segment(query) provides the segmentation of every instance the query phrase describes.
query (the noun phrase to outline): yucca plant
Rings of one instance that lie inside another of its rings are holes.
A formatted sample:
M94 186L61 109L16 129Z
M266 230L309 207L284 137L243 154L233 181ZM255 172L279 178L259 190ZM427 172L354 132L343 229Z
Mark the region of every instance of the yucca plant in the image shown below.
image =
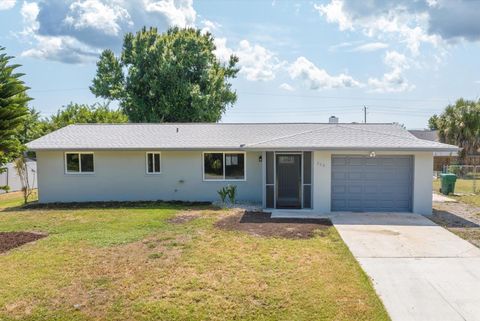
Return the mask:
M236 194L237 186L235 185L228 185L227 188L227 193L229 200L232 205L234 205L236 200Z
M222 205L226 205L225 204L226 199L229 194L229 192L228 187L223 187L216 192L219 194L222 204Z

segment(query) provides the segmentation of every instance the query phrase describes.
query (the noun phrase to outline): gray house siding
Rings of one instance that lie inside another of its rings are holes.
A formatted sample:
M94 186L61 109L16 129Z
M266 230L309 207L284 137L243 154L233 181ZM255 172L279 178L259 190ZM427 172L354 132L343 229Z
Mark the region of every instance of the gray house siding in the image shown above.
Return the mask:
M145 151L94 151L95 174L65 174L64 151L37 151L37 159L39 194L39 199L41 203L60 202L110 201L163 200L202 201L215 201L219 199L217 192L218 189L229 184L237 185L238 200L258 203L262 203L262 165L259 159L261 152L246 152L246 181L203 181L203 164L202 151L164 151L158 150L161 154L161 174L146 174L146 159Z

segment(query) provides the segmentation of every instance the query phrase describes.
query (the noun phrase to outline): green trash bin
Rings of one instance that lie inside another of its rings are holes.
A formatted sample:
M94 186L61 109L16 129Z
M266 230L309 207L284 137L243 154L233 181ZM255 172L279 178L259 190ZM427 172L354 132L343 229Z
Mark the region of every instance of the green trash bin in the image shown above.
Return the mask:
M456 179L457 179L456 175L452 173L442 173L441 175L440 173L441 181L441 187L440 192L445 195L449 195L450 193L454 193Z

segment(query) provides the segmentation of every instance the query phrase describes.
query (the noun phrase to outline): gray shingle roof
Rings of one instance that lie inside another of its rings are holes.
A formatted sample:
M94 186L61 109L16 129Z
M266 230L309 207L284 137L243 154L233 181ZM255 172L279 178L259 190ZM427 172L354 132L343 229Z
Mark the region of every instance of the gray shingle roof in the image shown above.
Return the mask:
M392 150L456 151L458 147L419 139L400 126L393 124L332 124L318 123L216 124L85 124L71 125L51 133L27 144L30 150L91 150L108 149L131 150L166 149L191 149L212 150L221 149L244 150L286 149L293 150L298 149L315 150L319 149Z
M437 130L409 130L410 133L416 137L420 139L428 140L438 142L440 141Z

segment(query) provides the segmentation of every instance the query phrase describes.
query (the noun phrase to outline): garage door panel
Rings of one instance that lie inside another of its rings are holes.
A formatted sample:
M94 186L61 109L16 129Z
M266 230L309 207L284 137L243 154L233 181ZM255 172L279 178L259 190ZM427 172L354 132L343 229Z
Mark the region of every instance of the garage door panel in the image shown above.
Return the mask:
M346 205L346 200L341 200L335 199L333 200L332 201L332 207L338 208L339 211L343 210L348 207Z
M350 156L346 162L347 163L351 166L359 165L363 165L364 163L364 158L362 157L358 157L352 156L351 158Z
M333 159L332 160L332 166L342 166L346 165L347 159L345 158L335 158Z
M362 178L362 172L358 171L359 172L351 172L347 173L346 178L347 176L347 179L352 181L357 180L361 180Z
M353 194L361 194L363 190L362 187L362 185L348 185L347 188L348 193Z
M341 171L335 171L333 172L332 173L332 180L346 180L347 178L347 172Z
M347 202L347 208L351 208L355 210L360 210L362 207L362 200L360 199L348 199Z
M413 157L409 156L379 156L372 158L365 156L332 156L332 211L410 211L412 206Z
M337 195L345 194L347 191L347 186L345 185L336 185L332 186L332 192Z

